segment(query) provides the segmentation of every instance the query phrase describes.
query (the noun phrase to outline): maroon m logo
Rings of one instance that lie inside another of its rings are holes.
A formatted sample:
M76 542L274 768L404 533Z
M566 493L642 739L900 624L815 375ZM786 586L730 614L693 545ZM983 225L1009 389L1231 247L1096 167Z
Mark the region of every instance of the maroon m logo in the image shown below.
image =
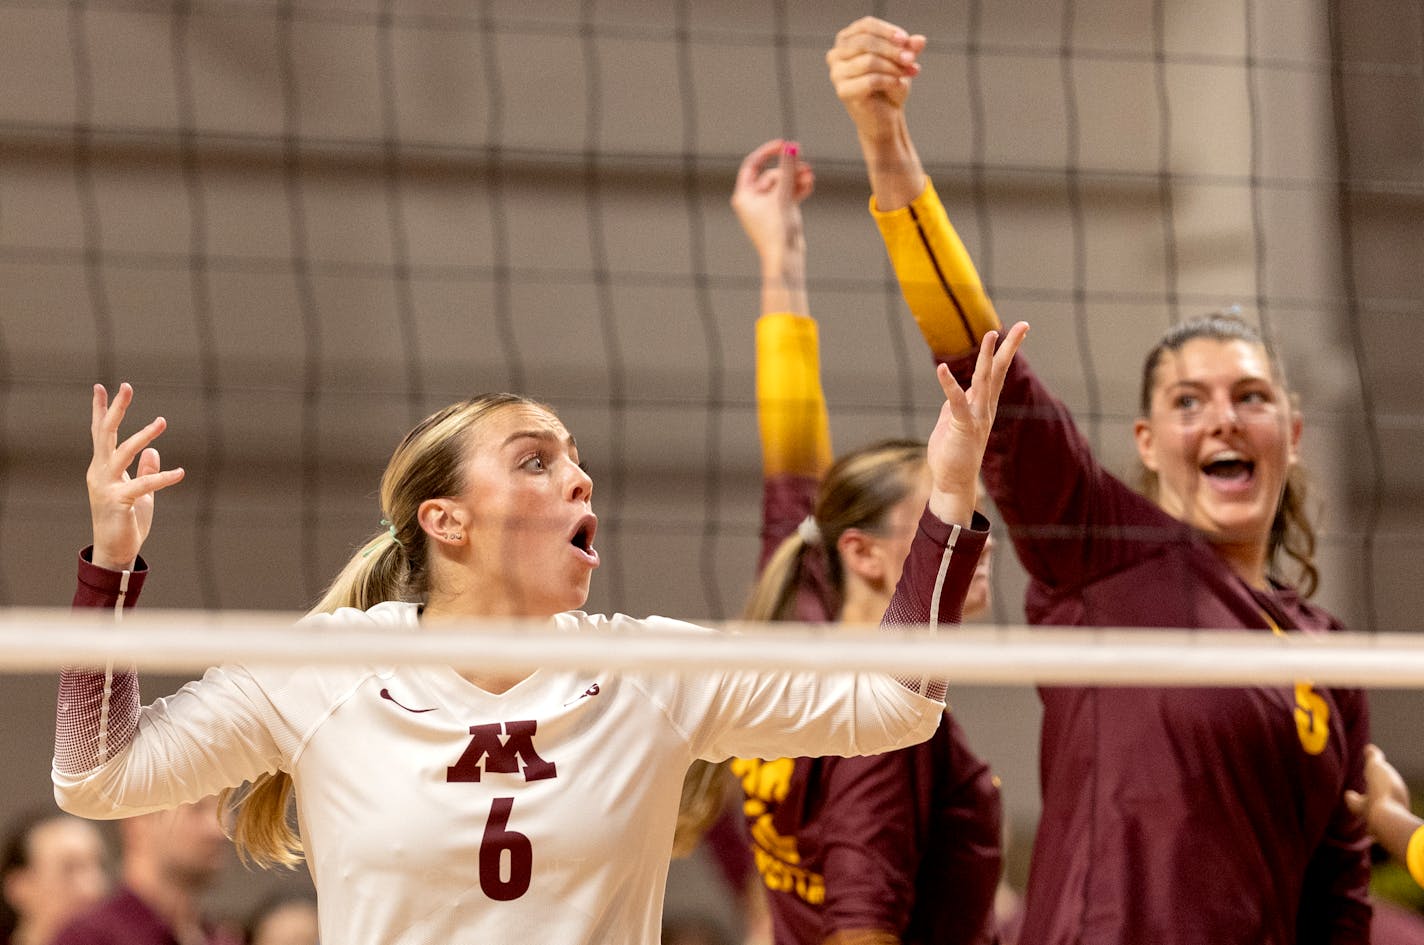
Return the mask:
M542 759L534 748L533 739L538 724L532 719L470 726L471 741L455 765L447 768L447 782L479 782L483 773L518 773L522 769L526 782L556 777L556 765ZM505 737L501 740L501 729Z

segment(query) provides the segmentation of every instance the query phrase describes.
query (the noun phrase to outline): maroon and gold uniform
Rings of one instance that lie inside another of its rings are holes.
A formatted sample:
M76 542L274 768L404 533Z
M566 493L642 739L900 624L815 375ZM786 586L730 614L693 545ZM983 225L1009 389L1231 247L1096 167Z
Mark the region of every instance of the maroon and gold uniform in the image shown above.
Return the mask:
M1215 688L1044 688L1041 763L1043 809L1029 881L1022 941L1048 945L1222 945L1226 943L1367 942L1369 933L1367 841L1342 801L1345 788L1360 785L1370 717L1364 692L1315 687L1304 681L1292 687ZM1280 583L1259 591L1238 578L1203 536L1112 476L1095 459L1063 404L1047 391L1021 356L1009 370L982 475L1031 579L1025 604L1029 622L1049 625L1212 628L1250 632L1324 632L1340 628L1334 618ZM939 255L948 222L931 188L908 208L879 220L908 299L918 321L952 318L965 307L960 287L978 283L966 256ZM966 357L950 363L961 380L973 367Z
M864 758L736 759L731 766L741 781L756 866L766 885L777 945L820 943L836 933L871 931L926 945L994 942L992 905L1000 868L1001 807L997 786L986 764L973 754L959 725L948 712L932 739L914 747ZM820 475L830 463L830 439L820 384L816 324L809 317L781 313L764 316L758 323L758 401L765 474L761 564L812 510ZM838 596L819 554L808 557L794 607L795 619L818 623L835 619Z

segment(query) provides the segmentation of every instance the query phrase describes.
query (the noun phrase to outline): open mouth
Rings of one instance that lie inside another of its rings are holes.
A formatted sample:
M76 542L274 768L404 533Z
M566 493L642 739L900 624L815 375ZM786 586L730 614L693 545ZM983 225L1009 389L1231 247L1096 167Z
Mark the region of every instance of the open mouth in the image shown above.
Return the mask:
M1254 474L1255 463L1239 454L1230 452L1215 455L1201 466L1202 472L1211 479L1224 484L1244 485L1250 482Z
M570 539L570 543L586 556L595 560L597 559L597 553L594 549L593 545L597 524L597 518L591 514L580 519Z

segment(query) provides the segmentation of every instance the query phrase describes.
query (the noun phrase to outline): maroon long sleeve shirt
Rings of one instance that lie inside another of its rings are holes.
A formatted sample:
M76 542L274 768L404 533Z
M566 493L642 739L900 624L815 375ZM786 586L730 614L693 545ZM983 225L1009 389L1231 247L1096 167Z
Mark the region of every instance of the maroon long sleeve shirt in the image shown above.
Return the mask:
M1365 693L1352 689L1317 689L1304 682L1294 687L1210 688L1042 688L1041 774L1043 809L1031 867L1022 942L1037 945L1289 945L1293 943L1367 943L1369 936L1367 843L1362 826L1343 805L1343 790L1362 784L1362 753L1370 732ZM1273 624L1287 631L1322 632L1340 628L1335 618L1283 585L1257 591L1236 576L1204 537L1110 475L1096 462L1063 404L1050 395L1020 355L1009 371L982 474L1031 579L1025 605L1033 624L1118 627L1179 627L1268 632ZM973 368L968 360L951 364L962 380Z
M906 945L978 945L995 941L992 906L1000 870L1001 805L998 788L986 764L972 753L960 726L948 712L932 739L921 744L886 754L856 758L828 757L739 762L748 791L746 811L756 862L767 886L777 945L818 945L836 931L872 929L898 935ZM806 477L783 476L767 480L764 495L762 564L812 508L817 483ZM840 605L821 558L814 553L797 592L796 619L820 623L830 620ZM975 553L960 576L966 583L972 576ZM963 591L943 597L963 601Z

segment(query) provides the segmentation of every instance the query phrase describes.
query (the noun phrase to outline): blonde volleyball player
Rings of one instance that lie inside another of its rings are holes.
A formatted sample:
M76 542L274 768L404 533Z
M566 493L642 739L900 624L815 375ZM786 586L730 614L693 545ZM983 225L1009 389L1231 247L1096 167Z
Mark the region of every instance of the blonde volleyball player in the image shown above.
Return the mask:
M994 940L992 908L1000 867L1001 808L998 789L986 764L973 754L957 721L948 712L934 736L922 744L885 754L856 758L739 758L731 763L745 791L744 807L756 866L764 882L777 945L814 945L835 941L868 945L988 943ZM874 622L890 603L930 484L923 443L893 439L852 451L833 463L826 401L820 383L818 329L809 312L804 278L806 253L799 204L811 193L811 173L794 143L775 140L750 153L740 168L732 203L762 265L762 315L757 324L757 397L764 472L761 573L744 616L754 620ZM964 606L967 615L987 608L990 581L982 559Z
M473 667L435 669L371 665L344 669L229 665L141 710L136 673L67 670L61 675L53 780L62 807L91 818L120 817L173 806L253 781L237 805L234 838L250 857L262 863L293 863L304 851L319 894L321 938L346 945L409 945L456 942L655 943L682 776L693 759L881 751L926 739L943 712L943 683L862 673L710 672L673 676L603 670L510 674ZM451 405L422 421L399 443L383 477L380 497L385 526L353 556L309 618L310 630L436 633L456 622L479 618L543 618L570 634L599 629L696 633L698 628L666 619L581 614L597 558L591 481L572 436L550 408L514 395L489 395ZM941 369L945 401L927 450L932 489L886 624L956 621L986 534L971 527L980 457L993 421L995 395L1026 328L988 339L973 383L964 391ZM77 605L132 606L147 574L139 553L152 521L154 493L181 480L182 469L163 471L152 444L166 426L161 417L121 441L118 432L134 393L123 384L113 401L96 385L92 406L93 459L87 476L95 543L81 555ZM286 816L293 793L302 837L294 836Z
M1317 942L1364 944L1369 935L1367 840L1343 799L1346 787L1360 787L1370 718L1364 692L1297 686L1214 689L1044 687L1041 756L1043 811L1034 849L1021 940L1039 945L1214 945ZM1082 626L1223 628L1240 632L1323 632L1339 628L1335 617L1304 599L1314 585L1313 536L1302 514L1296 452L1302 427L1278 363L1248 324L1217 316L1170 330L1145 358L1135 442L1152 480L1144 496L1101 467L1065 409L1021 359L1011 367L984 464L983 478L1030 578L1025 611L1032 623ZM923 325L953 325L962 332L962 346L932 345L942 356L972 351L976 339L999 325L974 269L923 170L904 116L925 38L869 16L842 30L827 57L832 83L855 124L873 190L872 209L913 313ZM1301 564L1303 594L1283 577L1281 558ZM960 375L970 361L947 359Z

